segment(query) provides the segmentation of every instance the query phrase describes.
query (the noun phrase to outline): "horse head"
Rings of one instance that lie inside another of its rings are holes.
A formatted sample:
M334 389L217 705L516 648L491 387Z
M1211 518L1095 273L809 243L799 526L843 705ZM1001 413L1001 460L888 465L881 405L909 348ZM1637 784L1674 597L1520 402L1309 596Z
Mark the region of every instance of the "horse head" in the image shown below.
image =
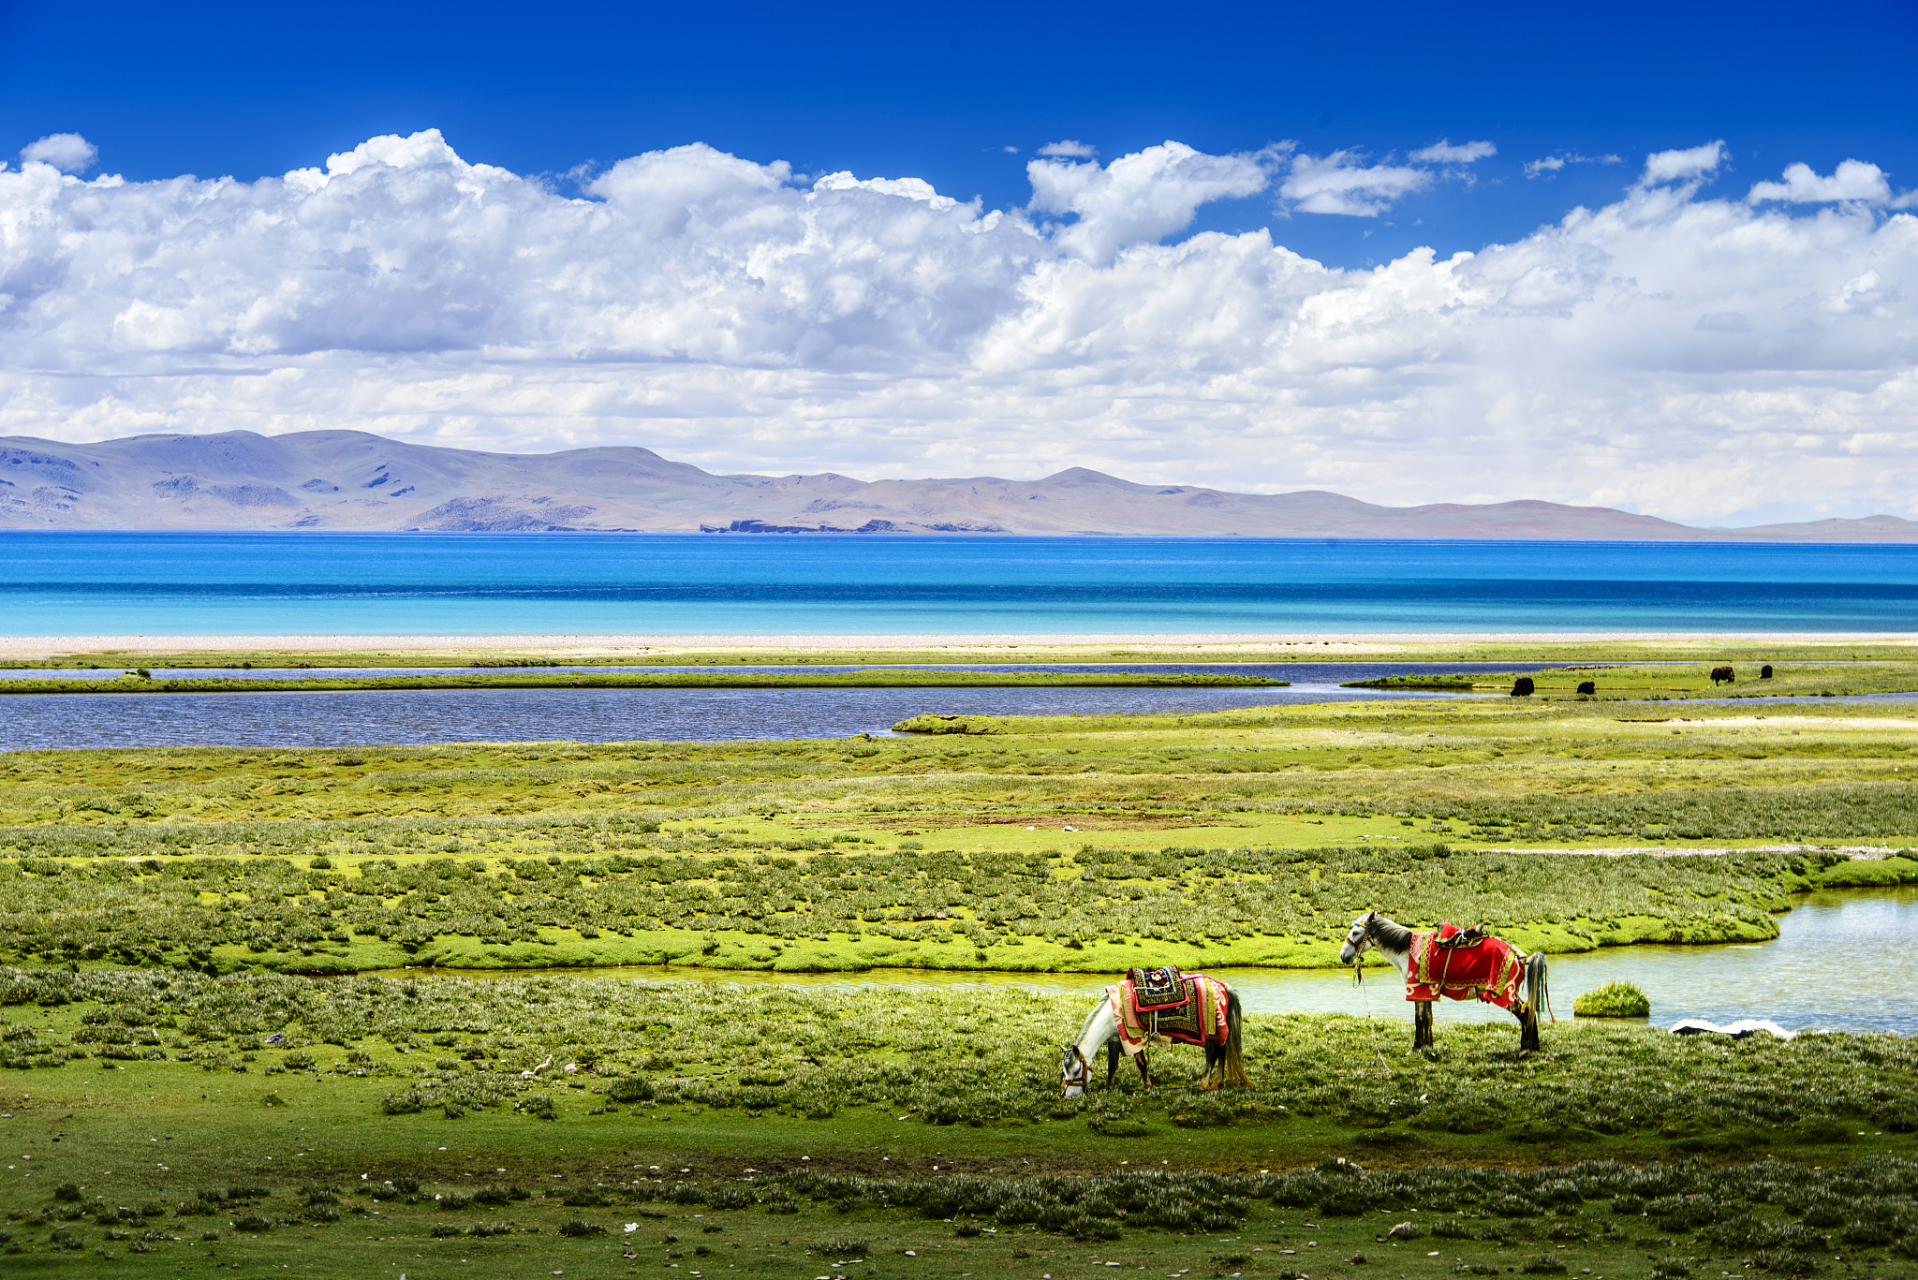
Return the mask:
M1062 1055L1062 1097L1076 1097L1082 1095L1088 1087L1090 1078L1089 1062L1076 1044L1064 1045Z
M1354 922L1341 949L1339 958L1341 965L1352 965L1373 943L1371 933L1372 927L1377 918L1377 911L1369 911Z

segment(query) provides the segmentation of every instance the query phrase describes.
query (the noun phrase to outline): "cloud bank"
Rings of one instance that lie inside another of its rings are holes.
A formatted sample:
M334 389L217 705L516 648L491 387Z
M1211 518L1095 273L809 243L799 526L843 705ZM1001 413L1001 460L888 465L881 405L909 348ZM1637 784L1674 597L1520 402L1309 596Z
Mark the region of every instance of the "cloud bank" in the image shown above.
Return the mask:
M1270 491L1326 487L1389 503L1529 497L1620 505L1683 520L1913 512L1918 455L1918 223L1874 166L1798 172L1729 200L1700 194L1726 156L1721 143L1655 154L1613 204L1572 212L1519 241L1443 258L1425 248L1370 270L1336 270L1289 251L1267 231L1186 234L1205 203L1269 193L1296 210L1364 215L1437 180L1426 167L1286 150L1215 157L1172 141L1100 164L1068 151L1032 161L1030 207L987 211L911 178L795 177L789 168L690 145L621 160L576 197L503 169L465 162L437 132L374 139L319 166L260 180L82 181L42 154L0 174L0 433L83 441L148 431L354 429L505 452L631 442L718 470L1033 476L1080 464L1143 479Z

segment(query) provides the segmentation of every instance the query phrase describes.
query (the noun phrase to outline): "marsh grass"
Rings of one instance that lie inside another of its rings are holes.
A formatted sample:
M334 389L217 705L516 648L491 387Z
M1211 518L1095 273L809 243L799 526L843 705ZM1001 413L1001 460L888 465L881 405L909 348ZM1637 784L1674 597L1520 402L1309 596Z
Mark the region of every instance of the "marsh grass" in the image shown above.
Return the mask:
M1918 1042L1883 1034L1717 1042L1617 1023L1548 1025L1543 1053L1520 1059L1510 1024L1448 1024L1425 1054L1353 1017L1278 1014L1246 1020L1250 1090L1200 1091L1198 1053L1156 1054L1164 1086L1058 1097L1057 1047L1079 1027L1085 1002L1026 990L826 990L537 977L352 976L368 965L632 960L795 968L871 962L1110 970L1149 958L1322 960L1358 910L1477 921L1554 950L1638 937L1764 937L1796 888L1918 879L1918 861L1803 848L1672 858L1524 853L1519 844L1911 838L1911 722L1885 706L1772 713L1491 699L1466 703L1251 709L1219 715L987 721L981 734L821 743L476 745L401 749L11 753L0 770L0 932L31 966L0 969L0 1111L16 1168L0 1186L0 1246L38 1274L179 1275L184 1265L336 1276L683 1273L787 1277L848 1259L805 1255L807 1244L857 1245L873 1275L1080 1274L1110 1262L1194 1274L1435 1279L1462 1274L1805 1275L1822 1266L1880 1277L1918 1275ZM215 969L340 970L329 980Z
M218 971L251 967L324 973L425 963L512 968L617 962L816 970L907 963L953 968L1098 971L1131 954L1205 963L1330 965L1349 921L1373 908L1408 921L1466 920L1488 925L1525 946L1569 950L1643 939L1695 941L1772 938L1792 890L1844 879L1856 864L1842 854L1741 852L1706 858L1452 851L1443 844L1351 849L1082 847L1068 854L893 850L819 841L799 852L721 838L693 842L604 819L565 827L360 824L342 831L304 823L251 828L243 856L191 856L197 838L235 839L230 829L87 829L114 857L50 856L0 858L0 923L13 955L47 964L99 961ZM342 849L407 847L424 835L428 854L348 857ZM1862 865L1894 882L1918 865L1894 858ZM0 844L35 844L36 828L0 833Z
M1805 840L1908 837L1918 827L1917 764L1909 713L1888 707L1771 708L1760 718L1713 706L1654 716L1608 704L1506 700L1266 707L1190 716L966 717L967 733L926 738L747 743L489 744L313 750L158 749L12 753L0 759L0 822L14 827L396 818L616 815L692 822L775 823L791 837L802 822L905 832L915 818L935 828L987 821L1022 831L1015 818L1051 821L1026 847L1056 840L1060 820L1233 823L1324 815L1466 824L1474 839L1616 840L1625 839Z
M887 965L1088 972L1141 963L1319 965L1350 918L1374 906L1407 920L1483 920L1530 946L1561 950L1640 940L1767 939L1790 891L1821 885L1913 883L1916 859L1851 860L1840 852L1735 850L1713 860L1500 853L1500 847L1869 840L1909 844L1918 826L1918 757L1910 717L1855 706L1753 716L1718 707L1657 716L1607 706L1498 700L1267 708L1204 715L987 720L984 733L913 739L697 744L477 744L313 750L170 749L13 753L0 758L0 920L11 956L47 963L106 962L341 972L411 963L516 967L624 963L819 970Z
M13 1242L41 1268L108 1247L130 1268L138 1239L171 1271L190 1256L347 1275L423 1267L416 1254L479 1276L620 1266L622 1253L769 1275L792 1274L811 1247L821 1260L925 1258L914 1274L945 1276L1024 1257L1047 1267L1209 1257L1243 1273L1327 1268L1359 1248L1420 1280L1469 1267L1502 1271L1536 1256L1627 1275L1649 1247L1664 1267L1796 1273L1835 1254L1871 1259L1872 1275L1908 1274L1918 1253L1918 1051L1900 1037L1844 1035L1709 1044L1634 1027L1548 1027L1543 1054L1520 1059L1510 1027L1448 1025L1431 1057L1393 1048L1389 1076L1357 1076L1371 1043L1362 1020L1332 1016L1251 1017L1246 1037L1256 1090L1200 1093L1198 1054L1161 1054L1168 1086L1058 1099L1055 1044L1079 1023L1079 1001L1027 992L862 994L580 980L344 979L0 970L0 1014L64 1062L3 1072L10 1138L36 1157L33 1180L0 1184ZM78 1032L96 1026L155 1032L162 1051L100 1074ZM246 1055L274 1033L312 1061L262 1080ZM465 1102L464 1118L380 1105L396 1091ZM635 1101L617 1084L646 1079L653 1096ZM1119 1120L1145 1132L1115 1140Z
M0 969L0 1005L8 1018L0 1065L33 1074L93 1059L124 1062L129 1070L268 1071L262 1089L291 1111L302 1105L298 1080L323 1076L362 1082L365 1118L435 1114L447 1104L536 1122L595 1108L666 1116L688 1107L822 1120L854 1112L911 1117L921 1125L1005 1129L1050 1122L1134 1120L1154 1132L1319 1121L1345 1129L1600 1145L1608 1138L1697 1140L1715 1134L1785 1133L1795 1125L1849 1124L1902 1135L1918 1132L1918 1043L1892 1035L1841 1035L1723 1043L1628 1026L1549 1026L1544 1054L1519 1058L1514 1028L1501 1024L1447 1025L1437 1051L1414 1055L1395 1048L1390 1077L1356 1075L1351 1065L1373 1059L1373 1032L1366 1020L1329 1014L1248 1017L1245 1056L1255 1089L1195 1092L1203 1056L1173 1052L1154 1064L1170 1088L1121 1087L1070 1100L1058 1097L1056 1048L1079 1027L1086 1001L1022 989L845 991L575 979L348 978L322 982L274 974L224 977L136 970L64 971ZM257 1054L273 1034L291 1055L275 1074Z
M1918 690L1918 662L1764 662L1748 660L1741 662L1704 661L1679 664L1621 664L1600 662L1523 673L1533 684L1532 696L1542 699L1586 698L1599 701L1663 700L1678 698L1729 698L1845 696ZM1520 678L1519 672L1407 674L1351 681L1343 687L1461 692L1508 693ZM1730 681L1713 681L1711 671L1730 666L1735 678ZM1579 694L1579 685L1589 682L1595 686L1593 694ZM1760 674L1767 667L1773 672L1769 678Z

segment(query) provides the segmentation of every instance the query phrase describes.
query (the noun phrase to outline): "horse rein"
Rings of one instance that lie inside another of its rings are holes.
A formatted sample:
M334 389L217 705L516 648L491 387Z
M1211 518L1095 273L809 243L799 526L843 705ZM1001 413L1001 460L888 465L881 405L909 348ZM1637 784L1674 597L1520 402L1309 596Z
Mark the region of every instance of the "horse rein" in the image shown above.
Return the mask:
M1372 920L1370 916L1354 924L1348 935L1348 945L1354 946L1353 966L1355 986L1363 988L1363 962L1364 944L1375 943L1372 933ZM1366 1001L1366 1022L1371 1033L1372 1045L1379 1070L1356 1069L1356 1074L1368 1076L1376 1075L1390 1077L1394 1074L1384 1058L1380 1045L1377 1027L1370 1013L1368 995Z

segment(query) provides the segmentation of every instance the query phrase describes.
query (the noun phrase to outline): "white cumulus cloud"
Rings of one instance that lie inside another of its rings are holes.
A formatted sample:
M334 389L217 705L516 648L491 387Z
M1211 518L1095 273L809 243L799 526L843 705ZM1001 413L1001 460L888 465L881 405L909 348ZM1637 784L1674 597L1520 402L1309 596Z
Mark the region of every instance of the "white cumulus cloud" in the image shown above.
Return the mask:
M1761 182L1754 185L1747 196L1748 202L1782 201L1794 203L1824 203L1844 201L1862 201L1875 204L1888 203L1892 197L1888 177L1877 165L1852 159L1839 163L1831 177L1820 176L1807 163L1795 163L1785 169L1782 182Z
M1290 171L1280 189L1281 198L1292 203L1297 210L1310 213L1371 217L1378 216L1400 197L1428 186L1434 178L1430 170L1386 164L1366 165L1357 153L1342 149L1322 158L1301 154L1292 159Z
M92 166L98 155L98 148L77 133L57 133L40 138L21 150L19 154L24 161L43 163L63 172L78 173Z
M1723 166L1719 144L1658 155L1616 201L1469 254L1418 249L1370 270L1335 269L1291 251L1268 230L1186 234L1203 204L1279 187L1291 207L1385 205L1432 173L1353 156L1210 155L1172 141L1100 164L1034 159L1030 206L997 210L949 198L915 175L795 177L790 168L692 144L619 160L575 197L504 169L468 163L436 132L373 140L315 166L259 181L80 179L39 163L0 174L0 434L82 440L156 431L365 429L419 441L515 451L633 442L721 471L1036 475L1078 464L1150 481L1275 491L1327 487L1393 503L1531 497L1629 506L1681 519L1912 511L1918 460L1918 216L1855 199L1808 202L1703 198L1695 180Z
M1094 163L1063 163L1053 160L1033 160L1026 166L1033 191L1032 209L1046 213L1077 216L1078 220L1058 233L1057 243L1103 266L1127 245L1158 240L1188 227L1202 204L1220 199L1249 196L1264 190L1269 181L1262 155L1212 156L1172 141L1117 159L1103 168Z
M1096 156L1097 148L1083 142L1068 139L1047 144L1039 148L1037 154L1047 157L1061 158L1090 159Z
M1473 141L1455 145L1450 143L1449 139L1441 139L1439 142L1411 153L1409 158L1415 161L1439 164L1462 164L1475 162L1497 154L1497 147L1489 141Z
M1724 141L1716 141L1690 148L1663 151L1649 155L1639 182L1647 186L1700 179L1715 172L1724 161L1726 150Z

